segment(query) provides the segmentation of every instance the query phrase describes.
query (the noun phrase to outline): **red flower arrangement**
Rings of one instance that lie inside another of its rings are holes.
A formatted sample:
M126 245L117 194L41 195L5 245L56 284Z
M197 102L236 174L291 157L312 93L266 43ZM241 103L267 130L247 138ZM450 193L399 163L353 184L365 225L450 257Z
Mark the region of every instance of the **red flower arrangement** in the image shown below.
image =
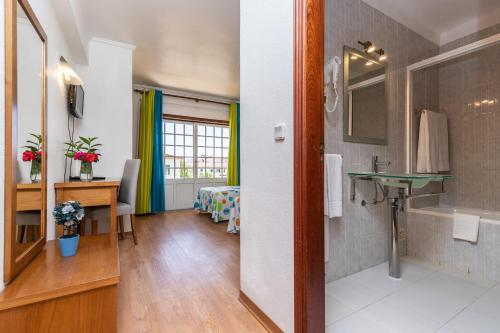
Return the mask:
M93 172L92 163L99 161L101 155L98 151L99 147L103 145L96 143L97 137L90 137L88 138L80 136L80 140L66 143L67 146L66 157L81 161L80 172L80 179L88 181L93 179Z
M98 162L100 154L98 153L90 153L78 151L79 152L75 152L74 156L74 160L77 160L88 163Z
M25 150L22 155L22 159L24 162L41 161L42 153L41 151L35 152L34 152L30 150Z
M31 139L26 141L26 146L22 147L26 149L22 154L22 161L27 162L31 162L30 174L30 178L32 182L37 182L42 170L42 164L41 166L43 154L42 149L42 136L34 133L30 133Z
M98 162L101 155L98 151L99 147L103 145L95 142L98 138L96 137L92 137L88 138L84 137L80 137L80 140L66 143L67 147L66 156L85 163L91 163Z
M25 162L33 162L33 161L41 163L42 159L42 137L43 136L31 133L30 132L30 136L33 137L31 140L27 140L26 145L26 146L22 147L27 149L22 153L22 160Z

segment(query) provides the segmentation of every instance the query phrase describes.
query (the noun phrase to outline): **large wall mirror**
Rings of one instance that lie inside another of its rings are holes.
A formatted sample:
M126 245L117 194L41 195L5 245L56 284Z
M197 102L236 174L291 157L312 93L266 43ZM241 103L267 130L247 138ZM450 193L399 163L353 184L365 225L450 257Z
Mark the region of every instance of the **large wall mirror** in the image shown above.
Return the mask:
M9 283L42 249L46 240L46 172L47 168L46 161L47 154L46 141L46 36L27 0L6 0L6 118L5 177L5 266L4 282Z
M375 58L363 52L344 46L344 141L351 142L385 145L387 144L387 133L388 119L386 90L386 72L387 64L379 61Z

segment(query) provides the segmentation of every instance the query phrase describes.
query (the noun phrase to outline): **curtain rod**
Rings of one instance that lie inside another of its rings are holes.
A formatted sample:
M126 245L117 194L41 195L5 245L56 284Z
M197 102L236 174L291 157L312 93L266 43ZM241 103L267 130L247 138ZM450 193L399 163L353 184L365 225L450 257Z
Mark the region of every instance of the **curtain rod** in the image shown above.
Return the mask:
M218 104L230 106L230 103L211 100L200 98L185 96L168 93L162 92L162 95L165 96L180 98L186 99L193 100L196 102L206 102ZM140 93L146 92L149 90L141 89L137 89L137 88L132 91Z

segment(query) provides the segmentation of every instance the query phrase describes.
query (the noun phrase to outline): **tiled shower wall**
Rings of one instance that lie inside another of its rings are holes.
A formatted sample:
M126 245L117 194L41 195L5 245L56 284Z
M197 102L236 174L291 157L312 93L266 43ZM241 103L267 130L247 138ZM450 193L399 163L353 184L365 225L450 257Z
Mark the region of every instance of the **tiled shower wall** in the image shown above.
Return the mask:
M500 99L500 46L497 45L434 67L439 70L439 112L445 113L449 120L450 167L455 179L446 185L446 194L440 197L438 204L442 205L493 210L500 210L500 104L474 106L475 102ZM408 238L407 254L450 270L469 274L476 277L500 281L500 224L480 223L478 242L474 244L453 239L453 222L451 217L431 216L416 212L407 214ZM441 47L439 51L444 52L474 42L492 35L500 33L500 24L450 43Z
M500 54L500 46L496 45L440 65L439 70L439 110L448 116L449 121L450 163L451 171L455 178L446 188L447 194L440 199L440 204L453 206L493 210L500 210ZM500 25L498 25L462 39L442 48L443 51L479 40L495 33L500 33ZM483 104L477 107L473 103L480 103L486 100L497 100L493 105Z
M330 220L330 260L326 265L327 281L334 280L386 261L388 254L388 228L386 203L364 208L360 205L361 199L372 200L374 191L371 182L358 182L356 202L349 201L349 180L345 173L350 170L370 170L372 156L377 155L383 160L391 160L391 170L402 172L405 168L405 102L406 66L436 54L440 51L436 45L359 0L325 0L325 61L336 55L342 59L344 45L360 49L357 41L371 40L376 45L384 48L388 57L388 111L389 115L388 136L388 146L381 146L343 142L343 126L342 122L343 98L340 98L338 109L332 114L327 115L325 123L325 131L326 153L342 154L344 161L343 194L343 217ZM342 84L339 84L339 95L343 96ZM406 245L402 242L403 252Z

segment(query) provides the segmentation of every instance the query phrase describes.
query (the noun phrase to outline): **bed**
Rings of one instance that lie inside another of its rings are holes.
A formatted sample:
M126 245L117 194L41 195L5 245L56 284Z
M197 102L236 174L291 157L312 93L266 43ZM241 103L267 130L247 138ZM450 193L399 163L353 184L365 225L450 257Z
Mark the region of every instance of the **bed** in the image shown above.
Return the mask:
M208 187L200 188L197 194L197 197L194 204L194 208L199 210L201 212L205 212L210 213L214 222L217 223L230 220L231 210L233 207L234 200L240 195L240 186L222 186L220 187Z
M239 196L234 199L231 205L230 216L227 231L228 233L232 233L236 234L239 233L240 227L240 198Z

